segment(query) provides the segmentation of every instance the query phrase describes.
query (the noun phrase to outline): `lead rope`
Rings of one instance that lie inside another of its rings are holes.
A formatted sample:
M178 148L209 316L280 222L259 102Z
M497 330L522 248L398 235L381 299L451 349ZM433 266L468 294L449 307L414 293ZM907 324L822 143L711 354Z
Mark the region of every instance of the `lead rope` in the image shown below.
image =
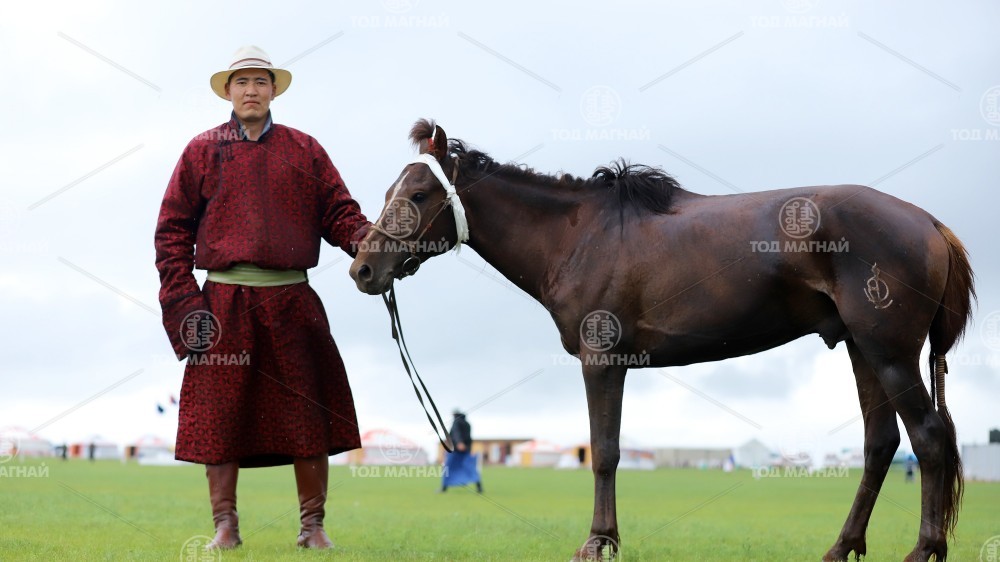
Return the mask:
M392 337L397 344L403 365L419 401L439 441L446 451L450 453L454 451L454 445L443 420L425 384L419 374L411 358L403 335L396 298L394 290L394 285L390 285L390 289L381 295L389 313L392 327ZM426 405L423 396L425 394L437 420L437 425ZM420 388L416 385L419 381ZM424 390L422 395L420 389ZM416 374L416 381L413 380Z

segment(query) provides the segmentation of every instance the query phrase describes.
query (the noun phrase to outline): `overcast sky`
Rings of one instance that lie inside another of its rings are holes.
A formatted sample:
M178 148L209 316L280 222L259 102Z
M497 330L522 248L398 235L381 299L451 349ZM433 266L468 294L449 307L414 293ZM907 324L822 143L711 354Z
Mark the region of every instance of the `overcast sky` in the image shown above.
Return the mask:
M413 154L405 135L416 118L436 118L448 133L491 153L499 161L519 161L541 171L586 175L619 156L668 170L689 190L706 194L836 183L866 183L924 208L954 230L970 250L980 298L973 326L949 359L948 399L963 443L986 441L988 428L1000 426L1000 327L1000 304L996 233L1000 174L1000 62L1000 4L992 0L895 4L806 0L707 2L509 2L488 8L472 3L385 0L381 2L240 3L24 2L8 6L0 26L0 49L7 57L0 207L0 343L0 426L19 425L57 442L98 434L123 443L148 433L174 440L176 409L160 416L155 408L179 393L184 364L175 361L160 323L152 233L166 182L189 138L228 119L230 106L209 91L209 75L227 67L237 46L256 43L293 73L291 88L271 105L275 121L308 132L321 142L369 217L378 216L386 189ZM564 353L549 314L468 249L436 258L397 287L411 352L440 406L468 408L476 436L527 436L571 444L588 440L585 396L578 364ZM774 448L822 453L862 445L863 431L854 380L843 344L830 352L814 334L757 356L673 369L631 371L625 392L624 438L650 446L735 446L755 436ZM389 428L429 447L435 443L398 361L380 298L359 293L347 274L350 258L328 246L310 280L326 305L353 387L361 429Z

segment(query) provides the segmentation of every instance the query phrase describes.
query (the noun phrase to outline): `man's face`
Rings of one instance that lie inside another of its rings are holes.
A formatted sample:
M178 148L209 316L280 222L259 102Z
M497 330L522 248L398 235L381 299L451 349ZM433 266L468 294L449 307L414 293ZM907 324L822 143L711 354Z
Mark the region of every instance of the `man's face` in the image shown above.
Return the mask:
M234 73L226 87L227 99L231 100L237 117L244 123L260 121L266 119L269 109L270 102L274 99L275 87L268 71L263 69L243 69Z

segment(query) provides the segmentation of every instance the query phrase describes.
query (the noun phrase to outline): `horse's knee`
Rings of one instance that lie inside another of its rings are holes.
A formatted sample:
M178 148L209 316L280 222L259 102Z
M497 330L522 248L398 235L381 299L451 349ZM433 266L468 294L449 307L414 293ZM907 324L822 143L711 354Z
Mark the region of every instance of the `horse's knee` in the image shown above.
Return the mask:
M620 458L620 450L617 443L603 445L601 448L593 448L592 468L595 474L601 474L605 475L612 474L616 471Z
M619 455L614 455L612 459L609 455L609 458L603 459L599 462L594 462L593 468L593 472L598 475L607 476L615 473L619 462Z

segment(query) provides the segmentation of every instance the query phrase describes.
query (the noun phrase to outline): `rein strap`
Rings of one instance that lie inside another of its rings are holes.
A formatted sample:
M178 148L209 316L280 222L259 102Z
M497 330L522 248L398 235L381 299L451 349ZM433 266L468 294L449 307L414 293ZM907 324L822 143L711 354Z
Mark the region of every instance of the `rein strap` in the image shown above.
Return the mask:
M401 360L419 401L435 433L441 444L448 453L454 452L454 445L444 422L425 384L417 371L416 367L411 358L403 336L400 318L393 284L388 291L381 295L390 315L392 330L392 337L396 342L399 349ZM428 410L423 397L425 394L438 423ZM421 387L416 386L418 381ZM424 390L422 395L420 389Z

